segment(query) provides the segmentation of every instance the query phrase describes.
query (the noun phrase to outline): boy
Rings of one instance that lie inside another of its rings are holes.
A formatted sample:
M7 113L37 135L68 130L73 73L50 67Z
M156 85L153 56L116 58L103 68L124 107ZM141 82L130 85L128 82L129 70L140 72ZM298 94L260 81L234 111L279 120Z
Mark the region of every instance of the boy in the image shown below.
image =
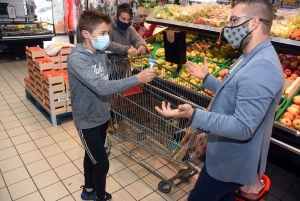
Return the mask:
M69 78L74 121L85 149L84 168L85 185L82 192L81 197L84 200L89 200L106 201L111 199L111 195L105 191L106 181L106 177L109 167L109 161L104 146L110 113L111 95L139 84L152 81L155 76L155 71L148 69L143 71L137 75L118 80L109 80L109 76L111 68L111 64L104 51L110 44L109 35L111 20L109 16L95 10L87 10L82 13L78 22L79 29L84 43L75 47L72 51L68 58L68 72Z

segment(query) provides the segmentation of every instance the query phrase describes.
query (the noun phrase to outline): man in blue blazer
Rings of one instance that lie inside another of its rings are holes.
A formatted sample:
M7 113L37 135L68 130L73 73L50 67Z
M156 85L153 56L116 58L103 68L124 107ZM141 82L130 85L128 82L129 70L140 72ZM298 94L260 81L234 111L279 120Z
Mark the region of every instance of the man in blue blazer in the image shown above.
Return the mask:
M272 6L265 0L240 0L233 10L228 26L224 28L224 36L232 46L241 50L243 54L222 81L220 81L208 73L207 62L203 68L190 62L186 63L191 75L204 80L204 87L214 92L215 96L208 111L192 108L189 104L180 105L178 109L172 110L169 104L162 103L162 108L156 107L157 111L163 116L170 117L184 117L191 118L191 128L206 132L208 136L206 159L206 163L199 176L194 188L190 193L189 201L217 201L222 200L235 201L235 189L245 185L254 185L257 175L261 176L265 170L275 111L281 97L284 84L283 72L276 52L269 39L269 35L273 17Z

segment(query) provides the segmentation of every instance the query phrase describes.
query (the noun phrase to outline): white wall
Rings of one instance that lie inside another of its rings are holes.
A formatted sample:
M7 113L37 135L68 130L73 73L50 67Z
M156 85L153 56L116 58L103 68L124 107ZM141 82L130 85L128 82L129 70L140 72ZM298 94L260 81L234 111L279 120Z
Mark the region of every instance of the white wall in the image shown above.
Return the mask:
M23 18L18 18L14 20L17 21L25 21L25 8L24 1L22 0L0 0L0 3L11 3L9 4L15 6L16 13L17 17L21 17ZM0 15L0 22L4 20L5 21L12 21L12 19L8 19L8 16L6 15ZM3 20L2 18L3 16Z

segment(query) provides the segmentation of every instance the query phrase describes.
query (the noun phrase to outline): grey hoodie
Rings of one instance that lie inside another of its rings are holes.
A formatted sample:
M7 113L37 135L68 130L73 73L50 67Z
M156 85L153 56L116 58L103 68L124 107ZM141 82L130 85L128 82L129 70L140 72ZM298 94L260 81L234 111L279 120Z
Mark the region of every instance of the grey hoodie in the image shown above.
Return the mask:
M134 76L118 80L109 80L109 76L111 71L111 64L106 55L103 51L99 51L95 54L81 45L77 45L72 51L68 58L68 74L70 87L72 108L75 125L78 129L86 129L99 126L107 122L110 117L110 113L111 95L137 85L139 80Z

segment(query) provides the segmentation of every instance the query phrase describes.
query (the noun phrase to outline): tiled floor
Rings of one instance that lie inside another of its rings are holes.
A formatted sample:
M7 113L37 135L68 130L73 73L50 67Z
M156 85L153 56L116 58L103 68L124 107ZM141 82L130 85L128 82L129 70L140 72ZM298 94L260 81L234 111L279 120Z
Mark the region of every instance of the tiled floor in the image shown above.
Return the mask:
M83 169L82 165L84 152L72 119L66 117L61 126L54 128L26 98L24 90L24 76L27 75L26 61L13 61L10 56L0 56L0 164L0 201L16 200L25 201L38 201L42 200L49 201L61 200L63 201L80 200L80 187L83 183ZM151 201L160 201L187 200L188 194L195 184L197 176L192 177L189 182L176 187L168 194L164 194L158 191L157 186L160 180L152 174L113 147L110 157L110 168L107 180L107 191L111 193L115 201L132 201L136 200ZM270 193L266 200L271 201L300 201L300 178L275 165L268 163L267 173L272 181ZM151 166L156 167L158 172L169 179L177 170L170 166L165 165L165 161L151 156L146 152L137 151L136 154L145 158Z

